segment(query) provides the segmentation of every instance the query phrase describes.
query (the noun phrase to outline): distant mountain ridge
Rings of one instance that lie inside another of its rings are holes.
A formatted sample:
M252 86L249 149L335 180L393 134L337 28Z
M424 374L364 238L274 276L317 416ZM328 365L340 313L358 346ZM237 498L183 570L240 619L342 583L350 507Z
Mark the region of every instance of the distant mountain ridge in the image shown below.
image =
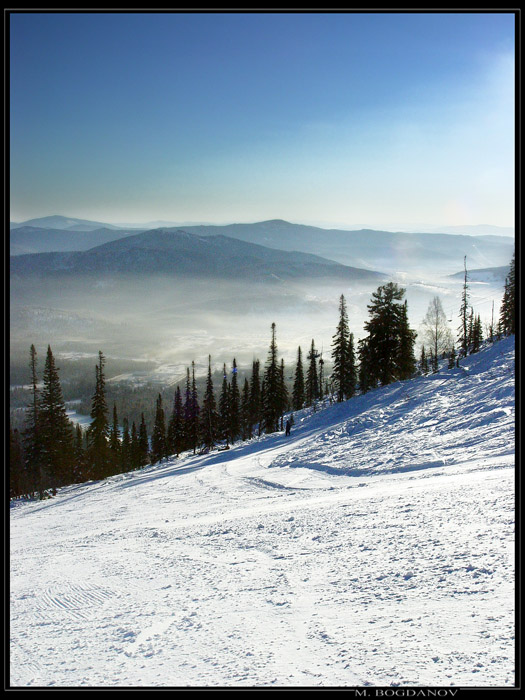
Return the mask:
M11 257L11 274L18 275L37 274L35 275L109 273L113 274L124 273L144 274L161 273L179 276L200 276L224 278L245 278L261 281L273 279L322 278L352 281L381 281L384 276L377 272L350 267L312 254L293 251L282 251L228 237L223 235L201 236L181 230L158 229L118 239L93 248L87 251L39 253Z

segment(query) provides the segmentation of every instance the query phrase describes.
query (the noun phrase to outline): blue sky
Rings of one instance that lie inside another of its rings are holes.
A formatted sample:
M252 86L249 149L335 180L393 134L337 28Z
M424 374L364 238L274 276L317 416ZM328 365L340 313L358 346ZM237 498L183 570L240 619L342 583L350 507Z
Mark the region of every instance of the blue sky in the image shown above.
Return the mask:
M144 222L158 219L223 223L281 218L296 222L324 225L423 223L430 225L514 225L514 15L510 13L187 13L14 13L10 15L10 177L11 221L56 214L113 222Z

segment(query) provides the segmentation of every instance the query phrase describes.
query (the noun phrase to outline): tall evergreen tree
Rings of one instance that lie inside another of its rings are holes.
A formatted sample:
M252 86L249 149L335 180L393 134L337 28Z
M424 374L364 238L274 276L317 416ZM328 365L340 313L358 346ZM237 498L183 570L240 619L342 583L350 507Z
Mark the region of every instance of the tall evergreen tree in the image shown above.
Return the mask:
M140 468L141 464L141 460L139 438L137 429L135 421L132 422L130 445L130 453L131 451L130 462L131 468L134 470Z
M464 280L460 310L460 316L461 324L458 330L459 335L458 340L459 345L458 358L467 356L469 347L468 326L469 302L469 298L468 275L465 255L464 260Z
M218 423L219 427L219 439L225 441L228 445L230 441L230 387L226 371L226 366L224 363L223 368L223 379L221 393L219 399L219 419Z
M373 293L371 303L368 307L370 319L363 325L368 333L367 342L367 369L372 386L377 383L383 386L399 379L406 378L410 366L415 366L415 358L413 358L413 347L414 337L413 332L409 329L406 314L406 305L397 302L402 302L405 290L394 283L390 282L380 287Z
M234 357L232 368L232 377L230 387L230 421L229 425L230 441L233 444L239 437L241 432L240 409L240 393L238 385L236 360Z
M165 421L165 415L162 403L162 397L159 392L156 402L155 420L151 440L151 464L155 463L167 456L166 434Z
M97 479L104 479L110 472L110 455L108 441L109 432L108 411L105 394L105 378L104 373L105 359L103 353L99 350L99 363L96 367L96 381L95 392L92 399L92 404L91 415L92 421L88 431L88 439L89 443L88 456L90 474L90 478Z
M419 368L420 372L424 375L428 374L429 370L429 367L424 345L422 345L420 357Z
M506 278L504 292L500 309L500 334L507 335L515 334L515 299L516 295L515 282L515 254L513 254L510 265L509 274Z
M261 413L261 391L260 368L260 364L259 360L253 360L252 367L252 373L250 383L250 405L249 412L248 433L251 439L255 425L259 425L259 434L260 436Z
M109 447L111 455L111 472L115 474L119 472L121 463L121 445L119 435L118 417L116 403L114 403L113 410L113 418L109 433Z
M200 428L201 435L204 446L210 449L215 445L217 437L218 417L212 377L211 362L211 356L209 356L208 370L206 387L202 405L202 409L200 419L201 423Z
M319 387L317 367L317 361L319 354L315 348L314 340L312 339L311 347L307 359L309 362L307 371L305 392L306 398L306 405L309 406L315 405L316 400L319 398Z
M281 430L283 430L284 413L288 410L288 405L289 401L288 390L286 385L285 374L285 368L284 359L281 359L279 371L279 410L281 421Z
M250 386L247 376L245 379L241 396L241 436L242 440L246 440L252 438L252 433L250 421Z
M196 385L195 372L195 364L192 360L192 377L190 393L189 410L187 414L186 427L188 438L189 448L192 449L195 455L199 440L199 418L200 410Z
M349 366L350 360L349 356L350 348L349 344L350 334L347 309L344 295L341 295L339 303L339 322L336 330L336 334L333 336L332 351L333 366L332 375L332 380L339 403L351 395L350 367Z
M471 347L471 353L475 353L479 351L483 340L483 333L481 319L479 313L475 318L473 322L472 336Z
M9 475L10 499L16 498L27 493L28 487L24 465L22 441L18 429L13 429L10 424L9 459Z
M414 352L415 341L417 333L409 328L407 300L406 299L400 310L399 329L398 331L399 335L398 352L396 362L397 377L401 380L405 380L411 377L415 373L417 364ZM435 371L437 371L437 358L436 365Z
M302 362L302 353L300 345L297 352L297 362L295 371L292 398L292 406L295 411L302 409L305 401L305 387L304 374Z
M450 352L449 357L448 365L448 369L452 369L455 367L456 363L456 354L454 345L453 345Z
M81 426L77 423L75 428L74 449L74 465L73 478L75 483L81 483L86 480L85 471L85 453L83 443L83 434Z
M185 448L185 428L184 407L180 387L177 386L174 397L173 409L168 428L168 443L169 453L175 453L177 458Z
M56 365L50 346L48 347L43 377L43 385L40 402L39 413L39 420L42 454L42 461L48 484L54 495L57 487L71 482L72 478L73 454L73 439L72 426L67 416L65 405Z
M276 328L275 323L272 323L272 337L265 369L264 380L265 390L263 407L263 420L266 433L273 433L279 429L279 421L281 405L280 386L281 385L280 372L277 357Z
M146 423L145 422L144 413L141 413L141 422L139 428L139 434L138 438L139 448L140 462L140 466L145 466L149 461L149 441Z
M359 388L362 395L372 389L376 388L377 384L377 380L372 371L371 355L370 351L368 338L365 337L358 340L358 355L359 363L358 374Z
M350 331L348 346L348 371L346 393L347 398L351 398L355 395L357 383L357 374L356 357L354 341L354 334Z
M32 493L37 492L42 499L44 496L44 491L42 469L42 449L39 420L39 405L40 401L38 388L37 365L37 353L34 345L31 345L30 352L30 368L31 376L30 380L31 388L31 403L26 414L27 418L24 432L22 438L24 465L24 482L28 491Z

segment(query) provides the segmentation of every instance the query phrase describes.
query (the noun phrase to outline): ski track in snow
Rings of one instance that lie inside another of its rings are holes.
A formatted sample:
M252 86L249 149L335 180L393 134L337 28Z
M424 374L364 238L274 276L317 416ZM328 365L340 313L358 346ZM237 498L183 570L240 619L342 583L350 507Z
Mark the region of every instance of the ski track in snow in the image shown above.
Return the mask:
M514 677L514 340L506 339L463 361L464 367L380 389L314 413L309 409L296 414L291 438L277 434L242 443L228 451L201 456L188 455L103 481L64 488L50 501L13 504L11 511L11 685L68 687L295 686L513 686Z

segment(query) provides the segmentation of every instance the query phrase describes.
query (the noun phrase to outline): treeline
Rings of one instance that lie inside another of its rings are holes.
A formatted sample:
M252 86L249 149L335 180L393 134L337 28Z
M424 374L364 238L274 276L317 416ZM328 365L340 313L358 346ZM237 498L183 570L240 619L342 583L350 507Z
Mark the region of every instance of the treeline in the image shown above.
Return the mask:
M308 407L316 408L319 401L327 397L332 401L345 401L356 394L437 369L438 348L442 348L446 325L440 303L429 309L427 331L433 348L430 367L423 347L419 363L414 354L416 332L409 327L405 288L391 282L377 288L368 307L369 319L364 325L365 335L356 345L350 328L345 297L341 295L339 302L339 320L331 347L332 372L325 378L324 361L312 340L304 360L302 347L298 347L292 387L287 386L284 360L279 358L275 322L271 328L270 346L264 368L258 359L253 361L250 375L240 384L235 357L228 368L224 363L222 383L217 393L214 384L210 356L202 400L197 389L194 361L187 369L185 384L177 386L168 405L160 392L156 397L153 429L149 435L143 412L140 421L119 420L116 403L109 410L106 395L104 354L100 351L95 369L95 388L91 402L91 424L85 432L68 420L55 361L50 346L47 351L41 390L38 386L36 349L31 345L30 354L31 401L23 431L10 429L10 497L54 495L59 487L142 468L148 464L189 451L194 453L226 448L237 442L283 429L284 414ZM465 265L465 281L460 312L457 356L453 343L450 352L449 367L459 363L459 358L478 350L483 336L480 323L469 310L468 277ZM494 338L515 333L515 278L513 258Z

